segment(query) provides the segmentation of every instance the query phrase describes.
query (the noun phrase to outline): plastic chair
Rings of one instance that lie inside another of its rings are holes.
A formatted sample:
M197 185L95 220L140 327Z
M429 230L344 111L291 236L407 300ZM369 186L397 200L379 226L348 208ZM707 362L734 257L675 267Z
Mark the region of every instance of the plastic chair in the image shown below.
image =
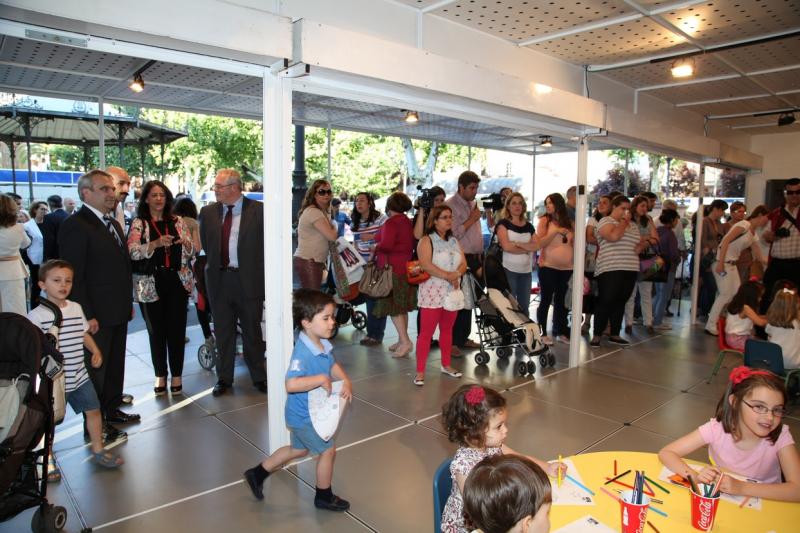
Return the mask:
M715 365L711 374L705 382L710 385L711 380L715 377L718 372L727 353L732 353L740 356L744 355L742 351L732 348L726 344L725 337L725 331L726 319L721 316L718 320L717 324L718 332L717 338L718 342L719 350L718 356L716 360Z
M748 339L745 344L744 361L745 366L768 370L784 379L785 386L788 392L791 379L796 375L800 378L800 369L791 369L787 371L784 366L782 350L781 346L775 343L756 339Z
M439 465L434 476L433 483L434 522L434 533L441 533L441 519L444 507L452 489L452 477L450 473L450 467L452 459L448 458Z

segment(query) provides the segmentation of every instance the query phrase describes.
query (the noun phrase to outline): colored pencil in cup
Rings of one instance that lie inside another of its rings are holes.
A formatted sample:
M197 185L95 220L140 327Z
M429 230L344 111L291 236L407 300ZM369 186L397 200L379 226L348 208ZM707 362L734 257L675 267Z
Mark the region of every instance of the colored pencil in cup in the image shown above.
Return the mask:
M562 457L559 453L558 459L557 470L557 484L559 489L562 483L562 472L561 467L562 461Z
M687 477L690 483L691 487L691 488L695 494L701 494L699 491L697 486L694 480L692 475L688 475Z

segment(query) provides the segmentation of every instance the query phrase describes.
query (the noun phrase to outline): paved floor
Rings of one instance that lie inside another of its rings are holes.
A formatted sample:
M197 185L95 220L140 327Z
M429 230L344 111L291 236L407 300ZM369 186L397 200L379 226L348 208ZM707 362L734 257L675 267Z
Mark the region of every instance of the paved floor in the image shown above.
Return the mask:
M129 335L126 389L137 397L133 409L142 415L142 423L126 426L130 438L116 447L128 462L123 468L109 472L94 465L82 440L80 419L73 415L58 427L55 449L65 479L52 487L51 500L68 508L69 519L66 531L77 532L85 525L106 532L245 531L405 532L429 530L432 520L431 479L438 464L456 449L446 438L439 422L440 406L462 382L481 383L504 391L510 405L510 447L545 458L591 451L618 450L656 451L662 446L710 418L724 386L726 368L709 386L705 382L716 357L716 342L699 328L688 325L676 317L674 331L649 337L640 326L634 329L634 345L625 349L608 346L590 350L583 338L581 367L567 369L568 345L554 346L558 366L524 379L513 374L513 365L494 357L487 367L477 367L470 356L454 360L454 365L465 372L462 381L438 373L438 351L432 350L424 388L413 386L414 359L395 360L380 347L366 348L357 344L363 333L344 327L335 341L337 358L353 379L355 398L338 435L334 490L352 503L351 511L340 515L313 508L314 462L309 459L273 475L265 485L266 501L256 502L240 479L242 471L260 461L268 447L266 398L252 387L243 362L238 360L234 392L217 399L210 395L216 377L199 366L195 356L202 337L197 325L189 329L184 378L185 396L155 398L152 393L152 372L145 331ZM28 531L32 510L0 526L0 531ZM800 419L789 417L786 421L800 436ZM725 362L728 369L737 361L731 358Z

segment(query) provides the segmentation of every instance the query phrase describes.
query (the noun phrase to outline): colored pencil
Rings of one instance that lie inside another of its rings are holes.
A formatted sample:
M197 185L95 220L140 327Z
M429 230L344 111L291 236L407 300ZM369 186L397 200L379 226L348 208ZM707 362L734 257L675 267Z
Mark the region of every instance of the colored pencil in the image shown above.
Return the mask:
M562 457L559 453L558 459L557 470L557 484L559 489L562 483L562 471L560 467L562 462Z
M609 491L603 487L600 487L600 490L609 496L618 501L621 501L621 498L618 496Z
M741 508L745 507L750 500L750 497L748 496L743 500L739 506L739 508Z
M709 495L710 497L714 497L714 496L718 491L719 486L725 474L724 473L720 471L720 474Z
M699 495L701 494L692 476L688 474L688 479L690 483L691 488L694 493Z
M617 474L617 461L618 460L614 459L614 476L618 475Z
M618 480L613 483L629 489L633 489L634 487ZM651 492L644 491L649 496L653 496L655 495Z
M652 506L648 506L650 510L651 510L664 517L668 517L668 514L661 510L657 509L657 508Z
M660 531L649 521L645 522L656 532L654 533L660 533Z
M650 502L662 505L664 504L664 501L656 498L651 497L650 500ZM620 494L624 492L619 489L613 489L614 491Z
M631 470L629 469L622 473L612 478L607 480L604 484L606 485L619 479L631 472Z
M647 481L646 478L642 478L644 479L644 485L649 491L654 493L653 489L652 488Z
M656 487L657 487L663 491L668 494L670 494L670 491L652 479L646 476L646 473L645 475L645 479L651 483Z
M569 480L579 487L583 489L591 495L594 496L595 494L593 491L586 486L575 479L575 478L568 474L564 474L565 478Z

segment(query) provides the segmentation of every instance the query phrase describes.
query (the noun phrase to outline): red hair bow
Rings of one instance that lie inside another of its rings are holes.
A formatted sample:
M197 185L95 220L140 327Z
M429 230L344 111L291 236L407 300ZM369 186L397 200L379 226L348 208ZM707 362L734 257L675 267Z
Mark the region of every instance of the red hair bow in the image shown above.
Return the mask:
M740 366L733 369L730 374L729 378L730 382L734 385L738 385L743 381L755 375L770 375L771 373L767 371L763 370L755 370L750 368L746 366Z
M469 405L476 405L482 402L485 398L485 392L483 387L475 385L466 392L465 397L466 400Z

